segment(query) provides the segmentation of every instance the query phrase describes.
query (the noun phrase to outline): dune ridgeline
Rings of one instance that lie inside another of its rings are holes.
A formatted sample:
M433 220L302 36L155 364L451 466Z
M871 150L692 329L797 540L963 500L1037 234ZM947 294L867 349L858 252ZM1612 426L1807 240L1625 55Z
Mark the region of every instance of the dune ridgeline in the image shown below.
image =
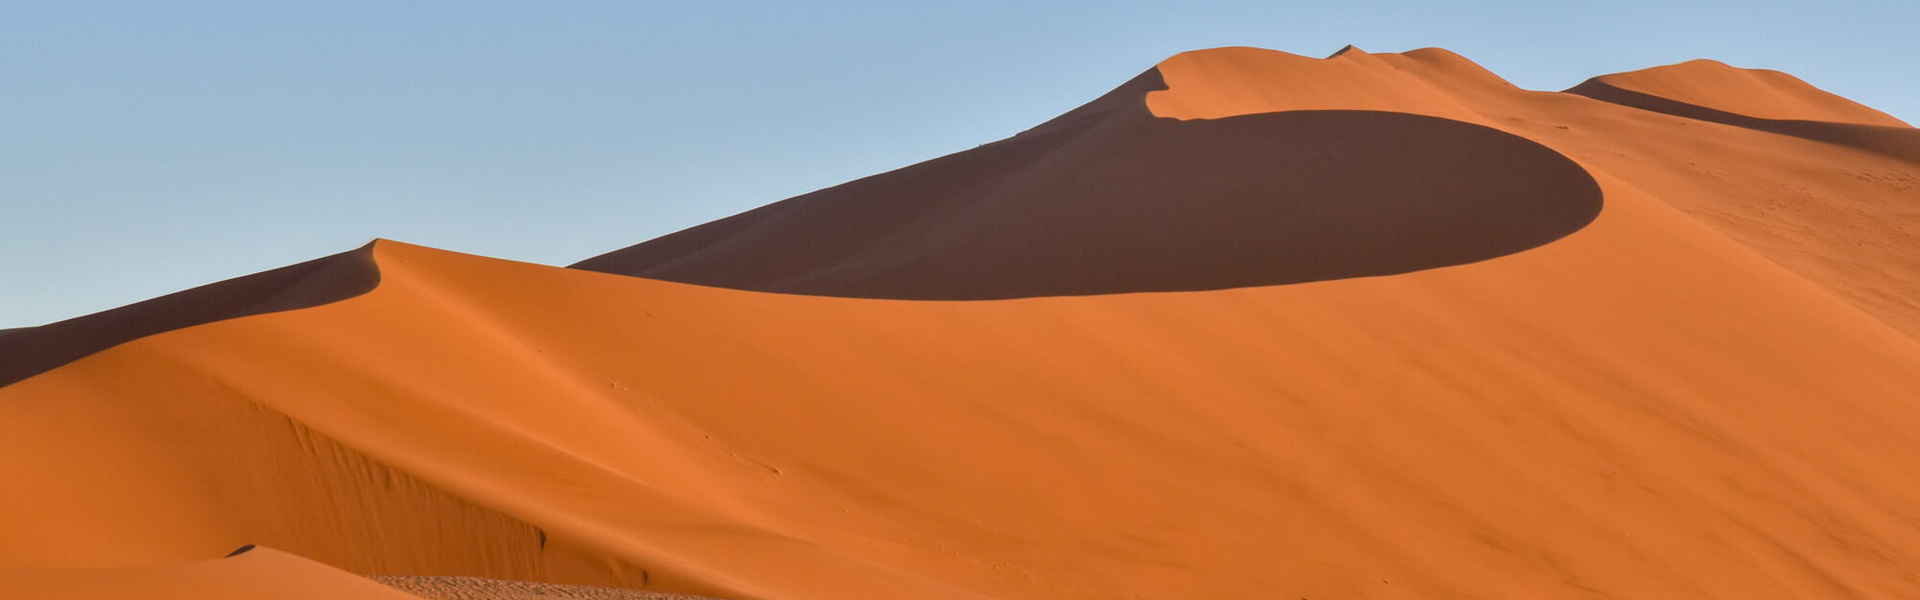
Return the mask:
M541 589L609 598L656 592L746 600L992 600L1470 598L1920 598L1920 129L1782 74L1699 61L1595 78L1564 92L1526 91L1444 49L1377 55L1349 48L1323 60L1246 47L1178 54L1087 105L999 142L768 205L558 269L380 240L359 250L50 325L0 333L0 598L535 598Z

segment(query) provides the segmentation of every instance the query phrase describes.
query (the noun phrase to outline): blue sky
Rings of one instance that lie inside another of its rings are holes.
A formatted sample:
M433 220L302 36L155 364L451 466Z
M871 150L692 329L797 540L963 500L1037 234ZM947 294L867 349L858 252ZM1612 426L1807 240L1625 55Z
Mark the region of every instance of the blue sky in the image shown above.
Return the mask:
M1322 56L1350 42L1373 52L1445 46L1530 89L1563 89L1590 76L1706 57L1741 66L1779 69L1912 122L1920 120L1919 2L1843 2L1780 8L1756 2L1155 2L622 2L550 1L121 2L0 0L0 279L0 328L42 324L340 251L382 237L490 256L561 265L762 204L1000 139L1083 103L1180 50L1244 44Z

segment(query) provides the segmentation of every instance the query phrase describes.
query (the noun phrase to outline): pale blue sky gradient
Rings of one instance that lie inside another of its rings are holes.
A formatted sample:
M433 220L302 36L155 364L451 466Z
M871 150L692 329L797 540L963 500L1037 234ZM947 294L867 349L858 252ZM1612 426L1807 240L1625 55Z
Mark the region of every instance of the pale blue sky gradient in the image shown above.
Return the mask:
M1527 89L1564 89L1590 76L1706 57L1741 66L1779 69L1907 120L1920 119L1920 56L1914 40L1920 2L1804 2L1791 9L1760 2L1096 2L584 2L580 1L126 2L0 0L0 328L41 324L357 247L376 236L510 259L561 265L773 201L1003 138L1092 99L1177 51L1229 45L1260 46L1319 56L1351 43L1373 52L1449 47Z

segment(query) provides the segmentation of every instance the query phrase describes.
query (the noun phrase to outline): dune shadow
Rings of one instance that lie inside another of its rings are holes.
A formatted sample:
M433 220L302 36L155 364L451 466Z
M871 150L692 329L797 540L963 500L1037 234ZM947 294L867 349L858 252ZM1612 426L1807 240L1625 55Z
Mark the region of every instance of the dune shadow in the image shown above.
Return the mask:
M370 244L359 249L277 269L218 282L118 308L36 327L0 331L0 388L131 340L169 331L239 317L318 306L364 294L378 285L380 277Z
M1495 129L1451 120L1400 113L1335 110L1285 112L1188 121L1154 117L1138 98L1166 85L1151 71L1104 98L1011 139L786 200L578 263L577 268L719 287L811 295L896 299L961 300L1221 289L1395 274L1486 260L1546 244L1580 229L1599 215L1601 188L1581 166L1545 146Z
M1565 92L1609 103L1700 121L1716 123L1854 148L1920 165L1920 130L1875 125L1805 120L1783 120L1752 117L1613 86L1594 79L1569 89Z

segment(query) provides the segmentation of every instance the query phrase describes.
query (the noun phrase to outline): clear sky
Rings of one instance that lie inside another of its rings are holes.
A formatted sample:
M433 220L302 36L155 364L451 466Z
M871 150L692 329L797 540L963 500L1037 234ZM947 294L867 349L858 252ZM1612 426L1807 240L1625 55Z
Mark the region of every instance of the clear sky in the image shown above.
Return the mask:
M378 1L280 2L0 0L0 329L54 321L353 248L377 236L501 258L561 265L763 204L1003 138L1083 103L1180 50L1245 44L1319 56L1351 43L1375 52L1448 47L1529 89L1563 89L1595 75L1701 58L1785 71L1911 122L1920 121L1920 2L1430 2L1081 2Z

